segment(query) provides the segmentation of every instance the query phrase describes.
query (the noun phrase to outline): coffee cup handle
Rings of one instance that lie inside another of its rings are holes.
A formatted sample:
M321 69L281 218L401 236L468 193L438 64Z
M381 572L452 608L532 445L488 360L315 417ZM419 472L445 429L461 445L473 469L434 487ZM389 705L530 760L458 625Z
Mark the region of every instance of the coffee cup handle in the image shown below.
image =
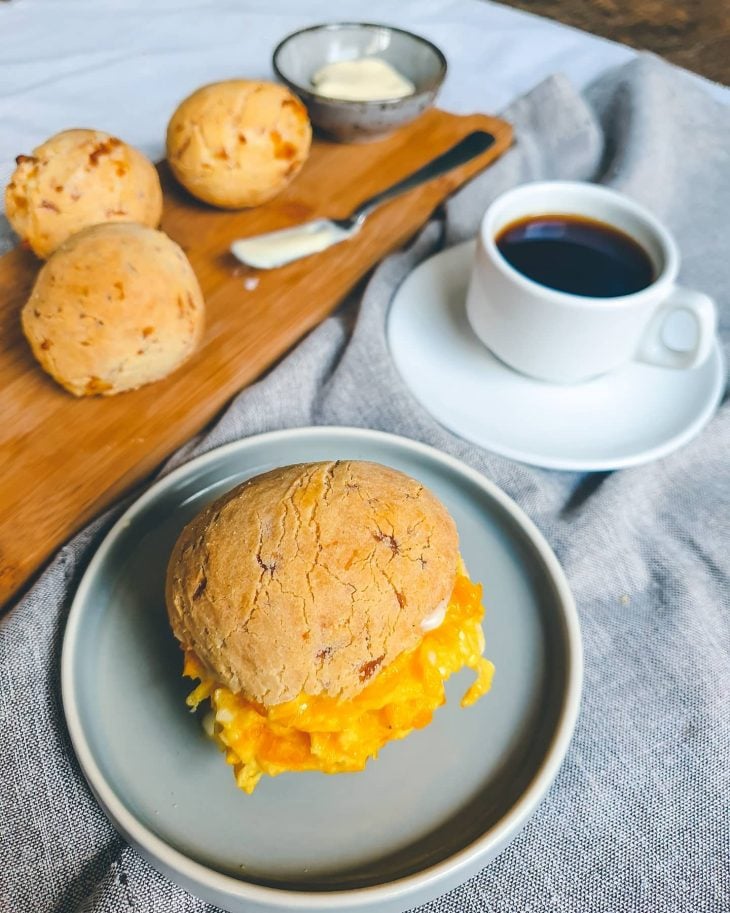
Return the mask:
M691 369L699 366L708 358L713 346L717 324L716 308L713 300L706 294L680 286L674 286L669 295L655 311L641 341L637 355L638 360L661 366L678 369ZM678 350L671 347L664 341L663 334L666 322L670 315L678 311L689 313L694 319L696 330L696 341L690 350Z

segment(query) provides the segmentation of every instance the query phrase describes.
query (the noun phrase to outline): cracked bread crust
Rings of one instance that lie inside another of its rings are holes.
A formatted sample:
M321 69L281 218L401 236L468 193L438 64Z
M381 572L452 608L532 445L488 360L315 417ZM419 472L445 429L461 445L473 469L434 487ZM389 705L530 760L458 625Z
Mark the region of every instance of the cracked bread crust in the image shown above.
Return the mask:
M59 247L40 270L29 298L21 312L22 329L40 366L67 390L76 396L117 394L166 377L192 355L204 330L204 300L194 272L182 249L164 233L141 225L118 222L92 226L72 236Z
M175 176L188 191L203 201L222 208L239 208L260 205L278 194L298 173L308 156L311 142L311 127L305 105L284 86L266 82L243 80L229 80L203 86L181 102L169 122L166 141L168 161Z
M33 150L33 154L17 156L17 166L5 191L6 214L14 230L32 249L38 257L47 258L67 239L77 232L91 225L110 222L137 222L156 229L162 213L162 192L156 168L141 152L105 132L85 129L73 129L58 133Z
M403 652L415 647L424 635L420 625L452 591L459 561L458 538L454 521L439 500L420 483L391 468L370 462L340 461L281 467L245 482L203 510L181 533L168 564L166 592L167 608L173 632L185 649L192 649L219 682L266 707L290 700L301 693L349 698L361 691L371 678Z

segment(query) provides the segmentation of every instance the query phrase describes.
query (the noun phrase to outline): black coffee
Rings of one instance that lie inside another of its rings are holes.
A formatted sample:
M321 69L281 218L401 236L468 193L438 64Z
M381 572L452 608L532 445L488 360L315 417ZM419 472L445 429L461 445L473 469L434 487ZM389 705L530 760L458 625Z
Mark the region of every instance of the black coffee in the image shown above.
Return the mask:
M578 216L554 215L527 216L506 226L496 238L497 248L510 265L530 279L547 287L580 296L605 298L629 295L649 286L655 278L654 268L648 255L638 243L618 229L601 222Z

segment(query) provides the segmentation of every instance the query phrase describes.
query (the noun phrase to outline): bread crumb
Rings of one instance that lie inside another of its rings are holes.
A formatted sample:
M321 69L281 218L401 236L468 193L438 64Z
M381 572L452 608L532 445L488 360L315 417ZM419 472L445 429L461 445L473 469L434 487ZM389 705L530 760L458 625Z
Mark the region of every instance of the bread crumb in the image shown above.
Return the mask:
M629 604L631 600L629 595L625 594L620 597L620 600L621 604L625 606Z

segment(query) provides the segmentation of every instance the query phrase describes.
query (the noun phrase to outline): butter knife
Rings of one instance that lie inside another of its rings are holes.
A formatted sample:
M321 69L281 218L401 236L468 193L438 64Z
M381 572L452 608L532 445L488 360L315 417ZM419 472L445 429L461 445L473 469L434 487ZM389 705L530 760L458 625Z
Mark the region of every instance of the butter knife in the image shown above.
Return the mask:
M489 132L478 130L469 134L449 149L410 175L361 203L349 217L342 219L319 218L294 227L236 240L231 245L231 253L243 263L258 269L272 269L324 250L356 235L372 211L382 204L463 164L486 151L494 142L494 138Z

